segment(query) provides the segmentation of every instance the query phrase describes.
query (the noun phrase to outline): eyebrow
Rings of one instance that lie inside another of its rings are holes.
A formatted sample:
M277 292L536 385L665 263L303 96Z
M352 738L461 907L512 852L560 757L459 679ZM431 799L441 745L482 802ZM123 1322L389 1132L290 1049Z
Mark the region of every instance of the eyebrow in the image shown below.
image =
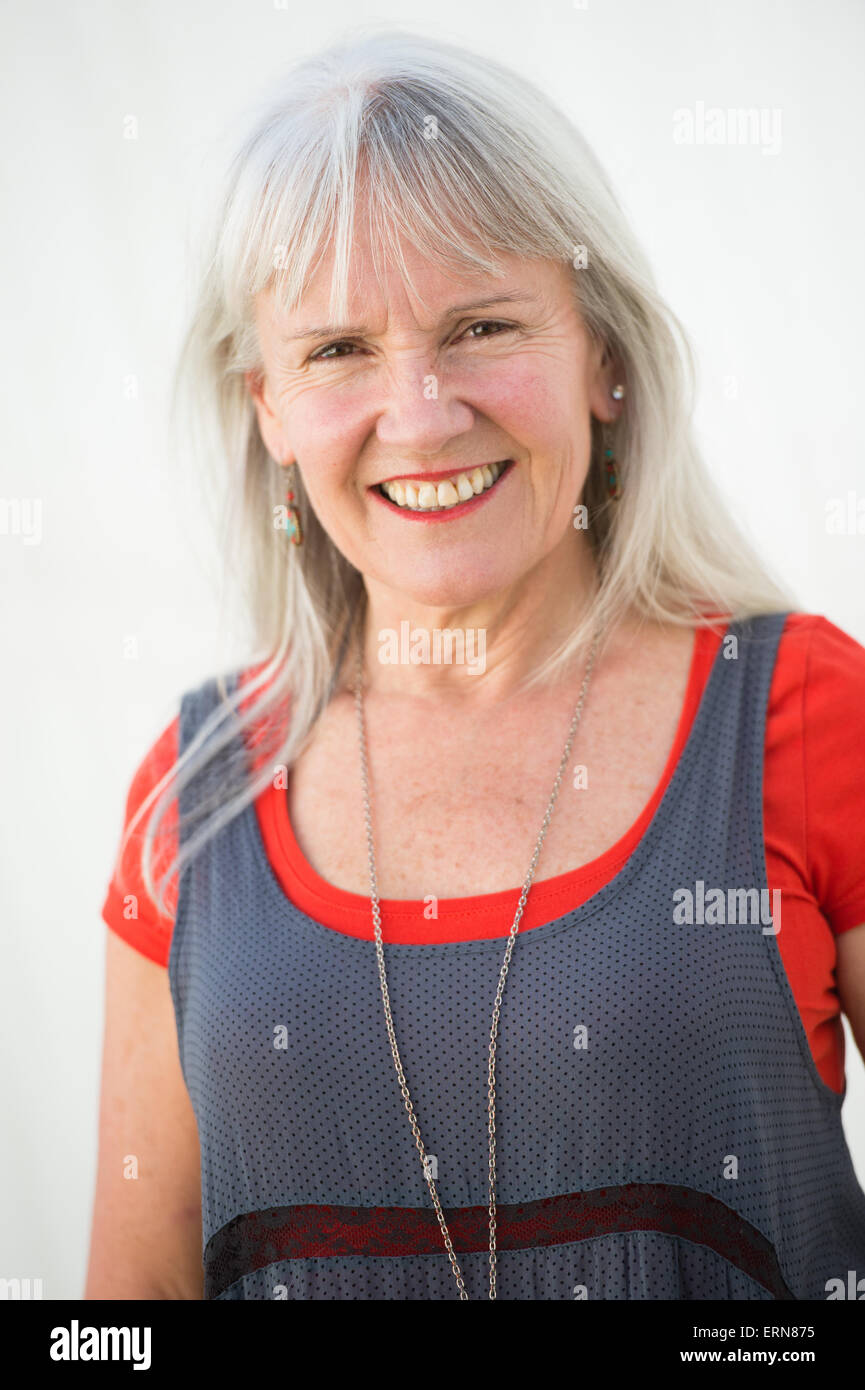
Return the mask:
M540 297L532 292L515 290L493 295L449 308L442 316L442 323L463 313L472 312L507 303L540 303ZM364 336L370 332L367 325L360 324L351 326L341 325L316 326L283 335L281 341L286 343L301 340L328 337L345 337Z

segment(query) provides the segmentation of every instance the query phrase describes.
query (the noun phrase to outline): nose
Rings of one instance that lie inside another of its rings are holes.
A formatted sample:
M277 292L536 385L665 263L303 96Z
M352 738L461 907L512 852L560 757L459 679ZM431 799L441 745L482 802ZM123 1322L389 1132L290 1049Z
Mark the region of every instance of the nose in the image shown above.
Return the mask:
M431 359L419 353L391 366L376 428L379 442L395 450L433 456L444 450L450 441L473 428L476 413L435 370Z

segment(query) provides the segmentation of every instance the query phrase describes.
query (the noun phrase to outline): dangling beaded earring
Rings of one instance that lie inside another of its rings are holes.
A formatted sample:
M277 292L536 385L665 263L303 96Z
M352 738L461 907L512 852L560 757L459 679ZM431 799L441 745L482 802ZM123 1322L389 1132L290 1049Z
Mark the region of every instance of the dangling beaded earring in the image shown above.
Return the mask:
M289 488L286 493L286 518L285 527L291 542L296 546L300 546L303 541L302 529L298 509L294 504L295 498L294 491ZM297 466L293 464L289 466L293 468Z
M606 474L607 490L608 497L614 501L619 500L622 494L622 489L618 474L617 464L614 457L611 439L611 425L605 421L602 431L604 465ZM617 384L611 390L612 399L619 401L624 398L625 390L623 385Z

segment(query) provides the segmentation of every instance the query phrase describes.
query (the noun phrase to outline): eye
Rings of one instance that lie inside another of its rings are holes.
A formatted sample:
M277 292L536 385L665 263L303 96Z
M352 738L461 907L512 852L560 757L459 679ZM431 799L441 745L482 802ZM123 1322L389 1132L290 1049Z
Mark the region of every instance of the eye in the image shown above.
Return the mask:
M338 360L337 356L330 356L334 349L341 348L354 348L356 345L346 340L339 340L339 341L329 344L309 355L308 361L324 360L329 361Z
M471 331L477 328L491 328L503 331L510 331L514 326L506 322L493 320L481 320L471 323L466 331L472 337L477 336ZM495 333L491 335L485 334L479 336L496 336L499 334Z

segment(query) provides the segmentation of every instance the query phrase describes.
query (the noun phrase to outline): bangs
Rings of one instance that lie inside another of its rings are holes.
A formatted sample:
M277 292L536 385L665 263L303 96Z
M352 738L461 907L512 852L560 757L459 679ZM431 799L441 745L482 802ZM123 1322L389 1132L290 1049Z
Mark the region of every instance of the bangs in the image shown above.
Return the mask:
M533 166L501 127L491 148L481 111L466 102L456 116L451 99L446 118L441 100L422 83L400 83L397 93L390 82L360 90L342 88L325 108L306 112L299 129L297 112L268 127L269 160L264 168L256 150L244 150L234 206L257 210L246 228L237 225L222 247L235 247L240 258L225 257L222 268L225 299L242 283L250 297L271 289L280 307L289 314L298 307L307 284L327 252L334 254L328 314L335 321L346 321L353 243L363 218L376 274L394 265L422 304L405 263L404 247L411 244L427 262L448 273L504 274L501 253L571 261L574 241L581 239L554 196L544 197L536 157Z

